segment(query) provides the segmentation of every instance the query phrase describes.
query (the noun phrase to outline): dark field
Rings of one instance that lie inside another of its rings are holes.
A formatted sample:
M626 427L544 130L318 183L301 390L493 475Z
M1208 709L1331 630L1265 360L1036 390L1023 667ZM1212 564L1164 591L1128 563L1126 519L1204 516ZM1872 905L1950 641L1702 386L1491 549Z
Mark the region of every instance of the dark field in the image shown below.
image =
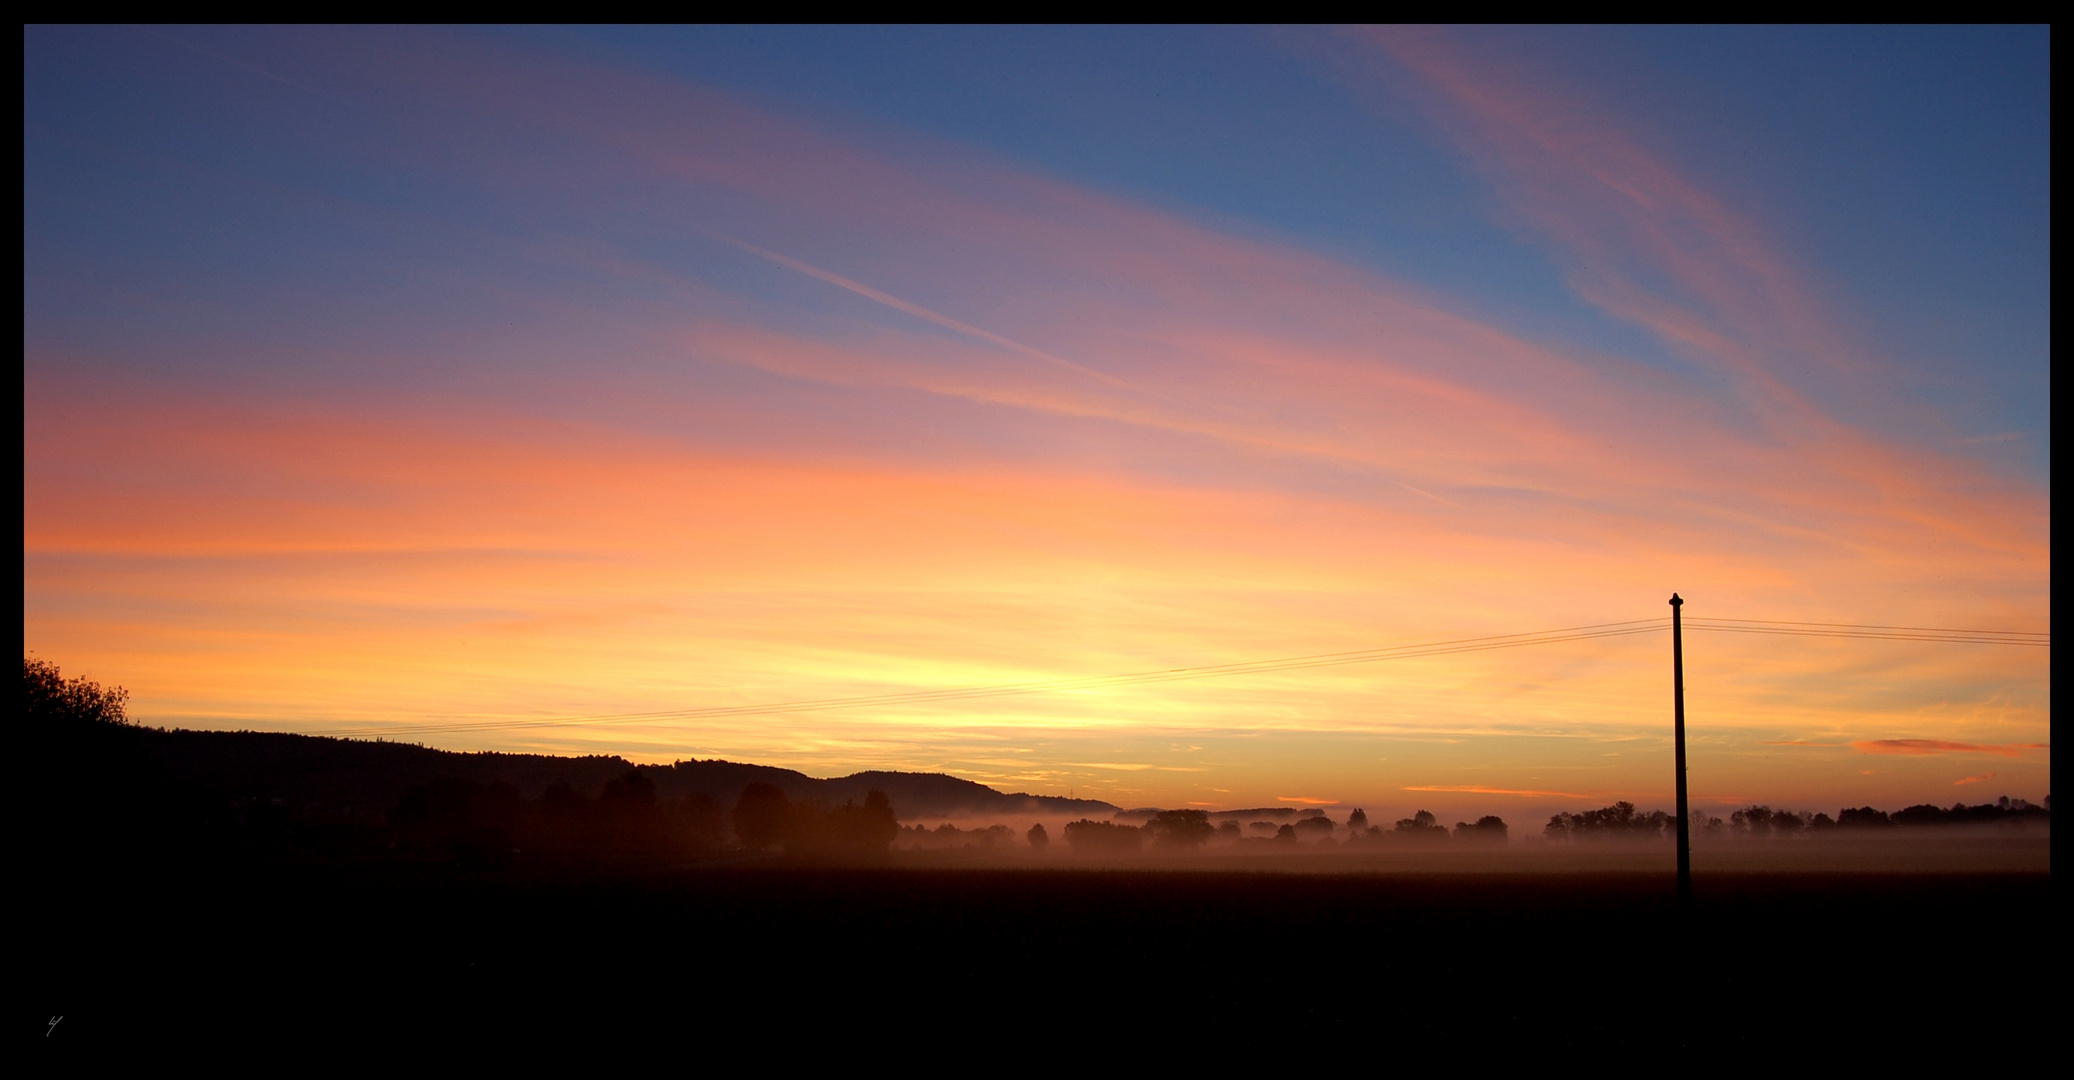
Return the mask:
M1087 1071L1194 1056L1257 1050L1271 1067L1320 1062L1337 1069L1472 1068L1503 1057L1671 1068L1952 1063L1993 1067L2043 1043L2052 961L2048 830L2019 821L1699 843L1694 850L1696 903L1682 911L1673 898L1671 849L1661 840L1353 845L1109 846L1010 843L887 851L903 832L885 799L758 818L742 808L787 806L782 789L742 788L731 822L783 826L761 841L727 844L720 803L701 790L658 798L659 783L623 762L487 755L459 764L517 774L470 781L442 774L457 755L349 740L162 732L123 723L119 696L25 660L33 751L16 976L49 1058L180 1050L196 1060L248 1059L274 1073L332 1071L333 1054L396 1047L382 1064L403 1069L434 1045L473 1066L554 1045L579 1048L604 1067L740 1070L816 1057L847 1071ZM708 772L750 768L711 762L656 772L671 783ZM976 785L923 778L909 788L970 798ZM597 792L567 782L589 768Z
M188 872L84 874L44 893L22 970L35 1008L66 1016L53 1038L74 1045L237 1045L292 1038L314 1047L388 1040L628 1042L776 1037L801 1054L924 1038L1061 1049L1113 1038L1148 1044L1281 1046L1298 1059L1346 1039L1399 1047L1444 1046L1463 1062L1494 1053L1546 1050L1614 1061L1666 1044L1724 1060L1783 1052L1856 1062L1960 1055L1991 1042L2002 1053L2046 1037L2049 874L1700 874L1691 911L1679 912L1664 874L1304 874L1212 871L824 868L757 862L657 872L529 866L476 874L438 866L252 866Z

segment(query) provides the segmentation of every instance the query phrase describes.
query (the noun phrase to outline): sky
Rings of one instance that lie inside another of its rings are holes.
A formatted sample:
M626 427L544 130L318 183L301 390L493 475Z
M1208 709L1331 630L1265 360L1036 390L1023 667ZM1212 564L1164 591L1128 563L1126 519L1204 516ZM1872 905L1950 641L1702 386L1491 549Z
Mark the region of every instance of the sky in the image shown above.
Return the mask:
M471 30L27 27L24 50L24 651L131 692L131 716L150 725L356 734L458 749L748 760L834 776L869 768L943 771L1007 789L1169 807L1333 806L1531 817L1624 799L1664 807L1672 790L1669 594L1682 594L1692 793L1697 807L1944 804L2049 794L2049 647L1722 633L1708 619L2049 632L2049 32L2042 28L1173 29L679 28ZM1634 622L1644 633L1180 679L1087 679ZM1014 695L906 696L1032 683Z

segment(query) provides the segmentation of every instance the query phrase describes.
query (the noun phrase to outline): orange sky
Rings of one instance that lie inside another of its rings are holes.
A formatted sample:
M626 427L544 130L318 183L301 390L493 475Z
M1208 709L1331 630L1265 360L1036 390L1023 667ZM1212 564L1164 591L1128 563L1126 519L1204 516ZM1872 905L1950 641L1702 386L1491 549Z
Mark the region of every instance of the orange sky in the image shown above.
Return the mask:
M25 646L67 671L126 685L145 723L305 731L449 729L411 737L450 748L748 759L828 775L868 768L944 770L1010 790L1097 796L1128 805L1265 805L1302 800L1504 814L1670 795L1667 634L1239 677L926 705L470 731L482 722L713 707L1133 672L1665 616L1674 588L1691 616L2048 630L2050 501L2045 487L1970 457L1929 418L1915 440L1839 415L1830 394L1885 400L1881 358L1753 222L1623 132L1618 116L1388 35L1371 54L1421 78L1434 122L1555 246L1582 301L1652 336L1674 363L1530 336L1461 302L1236 225L1139 204L948 146L852 138L656 76L519 63L490 49L442 63L406 56L401 94L436 103L429 124L502 125L578 149L511 166L512 145L424 153L445 182L559 210L605 193L650 229L729 254L733 275L776 284L744 294L633 246L572 231L478 239L507 265L482 286L524 314L507 323L430 315L380 340L301 342L245 330L180 341L183 368L110 347L29 340L25 381ZM2049 650L1693 633L1688 640L1693 792L1700 804L1898 805L2049 792ZM535 99L582 88L549 114Z

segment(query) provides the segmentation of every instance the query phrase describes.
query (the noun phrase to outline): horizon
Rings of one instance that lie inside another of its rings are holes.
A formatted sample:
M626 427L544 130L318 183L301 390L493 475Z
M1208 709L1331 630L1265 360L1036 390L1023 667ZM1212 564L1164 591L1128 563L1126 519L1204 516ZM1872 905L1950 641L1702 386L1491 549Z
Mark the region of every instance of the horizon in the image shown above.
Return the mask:
M441 749L949 774L1003 791L1172 808L1304 806L1497 814L1521 828L1559 810L1672 803L1669 596L1681 594L1693 808L1941 805L2050 796L2049 30L2045 28L201 28L25 28L25 652L74 676L128 688L138 724L439 741Z
M1077 795L1060 796L1005 790L944 772L868 769L822 776L762 763L718 758L677 760L668 762L636 762L617 755L595 755L606 759L620 761L632 768L672 769L690 765L724 765L788 771L815 782L849 780L871 775L940 777L978 785L1002 796L1094 802L1116 811L1108 820L1136 818L1174 810L1203 811L1213 820L1240 814L1284 815L1290 820L1308 816L1322 816L1343 825L1355 814L1365 814L1370 805L1380 809L1372 820L1386 824L1395 817L1388 800L1289 800L1266 806L1216 806L1194 802L1184 807L1126 806ZM582 761L583 757L494 750L458 751L415 742L289 732L240 729L235 731L160 727L149 729L166 734L235 735L283 735L402 745L442 754L543 756L566 761ZM900 816L901 822L1008 822L1026 823L1034 818L1044 818L1057 825L1071 819L1071 814L1061 817L1054 811L1032 809L1013 811L977 809L952 813L919 812ZM1595 808L1572 803L1509 807L1516 819L1506 820L1494 810L1451 811L1438 815L1445 827L1445 819L1464 812L1471 821L1489 814L1516 828L1543 820L1542 813L1550 811L1557 815ZM1767 803L1714 807L1719 813L1709 813L1709 807L1694 803L1695 822L1703 827L1711 816L1717 826L1731 814L1754 809L1790 812L1811 820L1817 814L1827 815L1826 808L1809 805L1770 807ZM1970 805L2038 805L2050 811L2050 793L2035 801L1998 793L1996 798L1969 805L1964 799L1953 800L1958 808ZM1434 806L1476 806L1475 802L1437 802L1430 800L1401 803L1402 816L1409 818ZM1645 815L1666 810L1662 807L1639 805L1634 808ZM1886 813L1914 807L1867 807ZM1519 836L1539 838L1540 834L1530 828ZM1939 803L1913 805L1952 809ZM1853 809L1846 804L1839 811ZM579 794L589 793L579 786ZM896 801L894 811L902 809Z

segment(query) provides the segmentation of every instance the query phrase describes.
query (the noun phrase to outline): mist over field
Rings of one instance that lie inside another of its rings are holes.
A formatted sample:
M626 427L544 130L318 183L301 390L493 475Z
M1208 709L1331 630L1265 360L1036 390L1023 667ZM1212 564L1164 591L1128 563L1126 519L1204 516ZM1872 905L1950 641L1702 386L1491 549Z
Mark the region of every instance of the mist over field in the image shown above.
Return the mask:
M1553 836L1535 827L1513 836L1489 838L1454 830L1401 834L1391 829L1354 837L1341 819L1332 829L1276 838L1281 822L1227 812L1207 817L1248 824L1236 832L1219 830L1199 844L1165 843L1153 828L1140 824L1140 835L1120 843L1074 843L1064 837L1078 819L1062 817L991 820L978 816L905 822L891 846L897 864L934 867L983 866L1062 869L1131 866L1177 871L1228 869L1299 873L1671 873L1675 848L1667 829L1652 835ZM1861 872L1980 872L2050 870L2050 818L2015 818L1998 821L1906 827L1799 827L1780 833L1700 827L1692 848L1695 873L1840 871ZM1033 844L1029 831L1042 827L1045 839ZM1307 820L1333 820L1320 811Z

